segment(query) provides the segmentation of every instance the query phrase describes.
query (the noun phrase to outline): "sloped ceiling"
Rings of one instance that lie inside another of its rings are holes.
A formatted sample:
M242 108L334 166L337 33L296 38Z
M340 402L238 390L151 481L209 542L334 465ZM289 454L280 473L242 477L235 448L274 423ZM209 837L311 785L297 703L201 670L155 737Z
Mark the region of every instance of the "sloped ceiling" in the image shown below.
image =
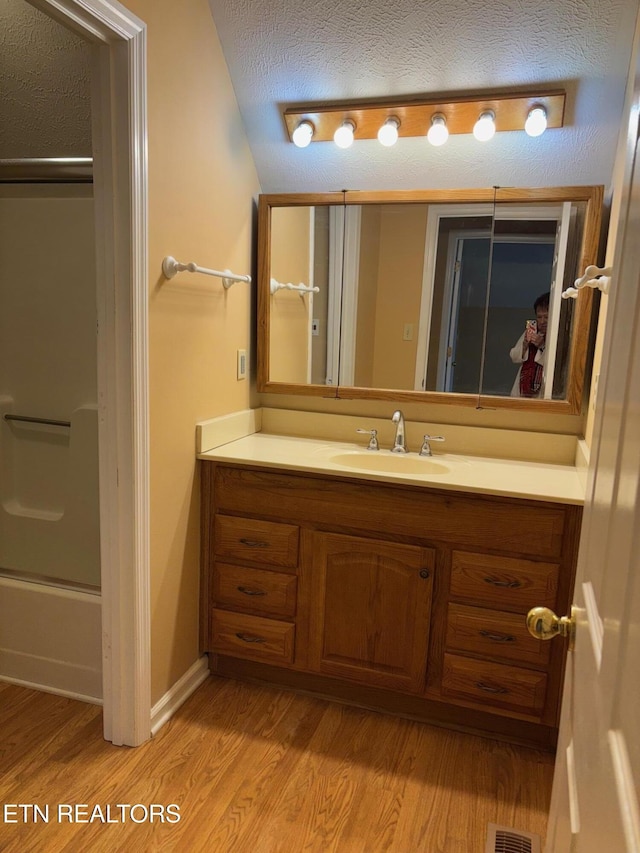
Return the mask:
M91 156L91 128L89 48L85 42L22 0L0 0L0 77L2 92L0 99L0 159L44 157Z
M611 182L638 0L381 0L209 0L264 193L353 189L391 189L582 184ZM532 140L522 132L500 133L484 145L467 136L452 136L443 148L434 148L421 139L401 139L394 148L384 149L375 140L358 142L344 152L327 141L299 150L288 141L282 116L283 108L294 103L363 100L378 97L434 97L529 89L536 87L567 89L565 126ZM88 156L91 152L88 45L23 0L0 0L0 158L51 156Z
M602 183L610 185L638 0L350 0L209 0L264 192L471 187L499 185L535 186ZM497 134L489 143L478 143L471 136L452 136L443 148L434 148L421 139L401 139L392 149L385 149L375 140L357 142L345 152L329 141L298 149L288 141L282 117L283 108L296 103L465 94L538 87L566 89L568 95L565 126L532 140L522 132Z

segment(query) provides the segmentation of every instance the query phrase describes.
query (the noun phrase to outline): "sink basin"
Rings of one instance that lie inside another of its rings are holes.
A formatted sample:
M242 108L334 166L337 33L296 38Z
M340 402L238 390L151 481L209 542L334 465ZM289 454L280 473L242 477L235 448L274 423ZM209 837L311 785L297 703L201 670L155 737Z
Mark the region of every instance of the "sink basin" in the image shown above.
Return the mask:
M369 452L365 451L340 452L330 457L330 461L334 464L363 470L405 474L444 474L449 472L449 467L428 457L422 457L415 454L407 455L387 453L383 451L373 451Z

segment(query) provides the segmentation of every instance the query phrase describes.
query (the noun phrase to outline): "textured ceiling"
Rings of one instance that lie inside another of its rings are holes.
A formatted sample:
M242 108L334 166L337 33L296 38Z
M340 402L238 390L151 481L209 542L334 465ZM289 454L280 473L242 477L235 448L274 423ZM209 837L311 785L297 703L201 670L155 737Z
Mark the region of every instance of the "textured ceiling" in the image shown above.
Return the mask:
M264 192L323 191L349 189L434 188L520 185L610 184L638 0L322 0L313 4L296 0L209 0ZM434 148L421 139L402 139L392 149L384 149L375 140L358 142L344 152L327 141L299 150L288 141L281 112L290 103L416 96L432 97L535 88L565 88L568 94L565 127L532 139L520 132L498 134L484 145L467 136L452 136L443 148ZM88 46L23 0L0 0L0 158L84 155L91 154Z
M89 48L85 42L22 0L0 0L0 159L63 156L91 156L91 132Z
M344 189L438 188L504 185L530 186L599 183L610 185L638 0L362 0L323 0L313 3L296 0L209 0L264 192L323 191ZM567 89L568 96L565 127L532 139L520 132L498 134L489 143L479 143L469 136L452 136L443 148L434 148L421 139L401 139L392 149L385 149L375 140L357 142L345 151L326 141L299 150L288 141L281 112L288 105L307 101L356 100L377 97L450 95L534 87Z

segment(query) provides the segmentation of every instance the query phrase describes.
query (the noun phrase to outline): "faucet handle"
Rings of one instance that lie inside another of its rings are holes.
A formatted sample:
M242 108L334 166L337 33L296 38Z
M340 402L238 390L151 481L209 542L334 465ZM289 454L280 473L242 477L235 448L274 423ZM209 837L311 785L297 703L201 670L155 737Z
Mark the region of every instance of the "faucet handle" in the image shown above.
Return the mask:
M379 445L377 435L377 429L368 429L358 428L355 432L362 434L368 434L370 437L369 443L367 447L368 450L379 450Z
M426 434L423 437L423 444L419 452L419 456L432 456L432 453L430 445L430 441L445 442L445 436L434 436Z

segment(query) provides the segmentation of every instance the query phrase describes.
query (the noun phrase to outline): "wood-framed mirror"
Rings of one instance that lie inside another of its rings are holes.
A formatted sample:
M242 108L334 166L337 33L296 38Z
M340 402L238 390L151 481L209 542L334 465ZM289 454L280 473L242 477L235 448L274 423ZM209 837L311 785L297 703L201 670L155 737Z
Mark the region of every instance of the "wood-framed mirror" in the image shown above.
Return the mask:
M260 195L258 222L258 388L260 392L522 409L569 414L580 413L588 358L594 295L590 288L581 289L577 299L563 299L562 294L589 265L597 263L603 198L601 185L545 188L494 188L471 190L356 192ZM527 333L534 320L540 325Z

